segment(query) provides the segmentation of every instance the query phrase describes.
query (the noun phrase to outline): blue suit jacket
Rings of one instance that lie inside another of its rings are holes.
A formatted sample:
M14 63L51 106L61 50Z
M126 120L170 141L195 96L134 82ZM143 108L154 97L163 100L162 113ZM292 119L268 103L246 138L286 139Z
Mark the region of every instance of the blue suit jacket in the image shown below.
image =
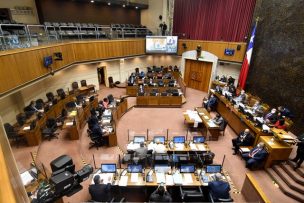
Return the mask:
M212 98L210 98L207 103L207 107L214 107L216 105L217 101L218 100L214 97Z
M254 155L255 156L251 158L255 160L257 161L260 161L266 158L267 154L268 154L266 150L264 149L261 150L257 153ZM251 153L252 152L256 149L258 148L257 147L253 148L250 152Z
M228 182L222 181L213 181L208 183L209 189L212 196L215 200L218 200L219 198L224 199L228 199L230 196L229 192L230 190L230 186Z

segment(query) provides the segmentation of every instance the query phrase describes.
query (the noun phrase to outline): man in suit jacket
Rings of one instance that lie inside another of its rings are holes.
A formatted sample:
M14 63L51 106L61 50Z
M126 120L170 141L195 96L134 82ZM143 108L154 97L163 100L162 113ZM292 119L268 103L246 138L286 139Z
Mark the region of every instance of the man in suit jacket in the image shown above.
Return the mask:
M110 192L111 188L111 184L110 183L106 184L103 183L103 179L102 178L101 180L99 175L95 175L94 178L94 184L89 186L89 192L91 196L93 201L100 202L109 202L111 199Z
M253 134L252 136L249 130L250 129L245 129L245 131L240 133L238 137L233 139L232 140L232 144L234 148L234 152L233 155L235 155L238 151L240 146L251 146L253 144L254 140Z
M234 99L239 102L244 103L246 102L246 95L244 90L242 90L239 96Z
M209 190L215 202L216 201L221 201L218 199L229 199L230 197L229 190L230 192L230 186L228 182L222 180L222 176L220 173L216 173L215 177L215 181L212 181L208 183Z
M204 104L204 107L209 111L214 110L216 106L217 102L217 99L212 93L210 97Z
M248 153L243 154L242 156L246 161L246 168L252 169L252 167L259 164L263 162L263 161L266 157L268 153L267 152L264 148L264 146L265 146L263 142L260 142L259 144Z
M172 198L169 192L167 192L166 187L167 186L164 186L160 185L150 196L149 201L152 202L171 202L172 200Z
M272 111L267 114L266 115L264 118L264 119L267 125L268 124L274 124L276 123L278 119L277 110L274 108L271 110Z
M217 124L220 128L220 130L224 130L224 120L222 116L218 113L216 113L216 117L212 119L213 123Z

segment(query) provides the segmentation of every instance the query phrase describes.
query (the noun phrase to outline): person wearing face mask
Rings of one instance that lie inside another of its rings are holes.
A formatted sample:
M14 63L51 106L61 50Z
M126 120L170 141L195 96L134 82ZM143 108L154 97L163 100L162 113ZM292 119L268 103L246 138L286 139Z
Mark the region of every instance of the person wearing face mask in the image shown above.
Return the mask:
M249 129L245 129L245 131L240 133L238 137L233 139L232 138L232 143L234 152L233 155L236 155L239 150L239 147L242 146L251 146L253 144L254 140L254 138L250 133Z
M266 117L265 115L264 119L267 125L268 124L275 124L277 122L278 118L277 112L275 108L273 108L270 113L266 114Z
M253 169L251 168L257 165L258 165L263 162L266 157L268 153L267 152L264 148L265 144L262 142L260 142L256 147L249 151L251 152L247 153L244 153L242 156L244 160L245 158L246 164L246 168Z
M246 95L244 90L242 90L239 96L234 99L237 101L243 103L245 103L246 99Z

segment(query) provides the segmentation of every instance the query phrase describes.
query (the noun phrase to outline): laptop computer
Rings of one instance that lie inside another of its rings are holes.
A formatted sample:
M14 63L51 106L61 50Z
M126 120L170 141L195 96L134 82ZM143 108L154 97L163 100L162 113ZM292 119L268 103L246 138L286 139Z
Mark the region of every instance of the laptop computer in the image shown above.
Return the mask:
M168 173L171 169L171 167L169 165L165 164L155 164L154 169L156 173Z
M207 165L206 168L206 173L221 173L222 169L222 165Z

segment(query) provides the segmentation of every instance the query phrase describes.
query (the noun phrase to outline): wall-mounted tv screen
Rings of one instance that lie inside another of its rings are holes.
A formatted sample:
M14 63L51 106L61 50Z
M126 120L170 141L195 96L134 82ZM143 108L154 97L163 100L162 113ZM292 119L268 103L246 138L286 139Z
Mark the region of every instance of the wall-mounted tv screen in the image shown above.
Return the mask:
M234 54L235 49L234 51L234 49L230 49L226 48L224 54L229 56L233 56Z
M177 52L178 37L176 36L147 36L146 39L146 53L159 53L176 54Z
M49 67L53 62L52 56L46 56L45 58L44 56L43 62L45 67Z

